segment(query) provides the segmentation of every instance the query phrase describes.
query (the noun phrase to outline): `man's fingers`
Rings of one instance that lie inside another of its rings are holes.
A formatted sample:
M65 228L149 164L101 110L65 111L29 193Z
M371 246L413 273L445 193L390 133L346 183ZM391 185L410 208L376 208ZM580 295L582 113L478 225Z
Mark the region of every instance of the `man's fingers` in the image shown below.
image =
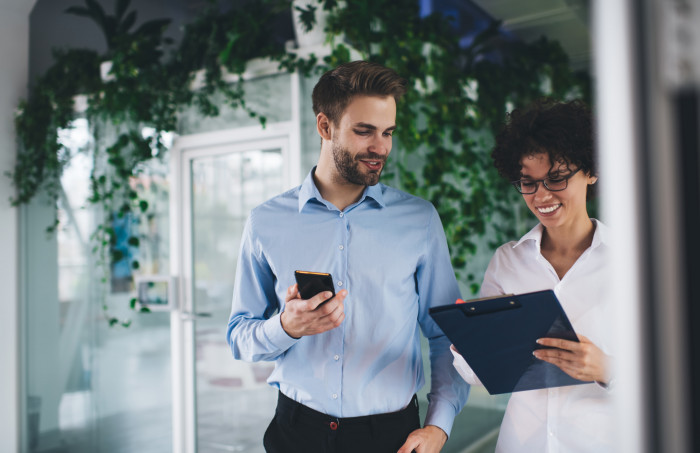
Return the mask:
M285 302L288 302L294 299L298 298L298 286L296 283L287 288L287 293L285 298Z
M320 293L308 300L309 304L311 310L314 310L320 306L326 301L332 297L333 293L329 291L324 291Z
M313 309L319 309L324 316L330 314L338 308L336 307L342 304L347 294L347 290L341 290L330 300L329 300L324 304L327 299L332 296L331 292L320 293L316 296L308 301L312 302Z
M416 447L419 446L419 442L416 438L409 435L409 436L407 440L397 453L409 453L413 452Z

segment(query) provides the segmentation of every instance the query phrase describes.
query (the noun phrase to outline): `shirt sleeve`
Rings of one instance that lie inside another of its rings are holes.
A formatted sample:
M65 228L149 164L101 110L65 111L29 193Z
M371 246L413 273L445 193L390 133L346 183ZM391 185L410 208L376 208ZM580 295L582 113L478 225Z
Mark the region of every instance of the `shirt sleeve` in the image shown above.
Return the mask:
M450 345L450 350L453 356L453 365L461 377L468 383L472 385L483 385L479 379L461 354L457 350L454 345Z
M254 213L251 213L244 228L235 279L231 314L228 322L227 339L234 358L252 362L264 360L269 361L274 360L299 341L289 336L282 327L279 313L275 314L281 305L275 291L275 275L266 260L259 242L254 236Z
M489 297L504 294L504 290L498 280L498 269L500 265L500 248L493 256L485 273L480 290L480 297ZM468 383L472 385L483 385L463 356L457 351L454 345L450 345L450 350L453 356L453 360L452 364L462 378Z
M455 417L466 403L470 387L458 374L452 363L452 356L449 349L450 342L429 315L429 308L454 303L460 296L459 290L452 266L443 227L435 209L431 207L431 215L427 231L426 249L416 274L416 283L420 301L419 320L423 333L429 341L430 351L431 387L428 396L429 403L424 424L440 427L449 437Z

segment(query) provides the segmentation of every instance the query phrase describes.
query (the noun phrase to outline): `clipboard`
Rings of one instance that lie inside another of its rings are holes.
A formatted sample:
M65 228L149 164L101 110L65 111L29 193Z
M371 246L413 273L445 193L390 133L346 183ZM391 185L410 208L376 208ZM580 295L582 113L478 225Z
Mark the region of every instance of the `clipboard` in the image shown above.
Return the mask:
M429 313L458 351L465 359L490 394L497 394L589 383L571 377L554 365L536 358L532 353L535 349L549 348L536 343L537 339L547 337L578 341L576 334L552 289L516 295L507 295L430 308Z

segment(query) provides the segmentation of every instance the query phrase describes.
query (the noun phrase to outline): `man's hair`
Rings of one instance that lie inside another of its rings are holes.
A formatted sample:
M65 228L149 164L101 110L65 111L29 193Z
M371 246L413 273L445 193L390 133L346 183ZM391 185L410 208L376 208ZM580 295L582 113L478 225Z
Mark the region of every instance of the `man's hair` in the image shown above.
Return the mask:
M597 177L597 167L594 152L594 135L590 110L582 100L563 102L543 97L525 108L514 109L507 117L505 124L496 138L496 143L491 154L494 164L500 175L512 182L521 178L521 158L541 153L547 154L553 167L557 162L562 162L568 167L580 168L583 172ZM594 186L588 186L587 199L591 199L595 195Z
M401 77L393 70L376 63L360 60L340 65L322 75L313 90L312 97L314 114L324 113L332 123L337 125L344 111L354 97L359 95L384 97L393 96L397 103L406 91L406 80Z

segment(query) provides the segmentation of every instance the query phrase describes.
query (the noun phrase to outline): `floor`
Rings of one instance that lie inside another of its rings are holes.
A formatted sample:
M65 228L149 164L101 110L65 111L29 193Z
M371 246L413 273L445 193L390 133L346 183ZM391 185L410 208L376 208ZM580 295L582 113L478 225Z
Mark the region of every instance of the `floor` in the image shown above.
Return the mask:
M102 334L90 356L90 388L64 393L59 409L60 429L43 431L38 443L29 451L47 453L166 453L172 451L171 398L169 380L170 331L166 321L153 317L145 324L132 326L130 331L108 331ZM271 364L247 364L232 360L220 328L208 329L204 325L197 342L198 409L198 453L238 452L263 453L262 438L276 405L276 391L266 384L265 379L271 369ZM492 397L482 388L473 388L468 405L457 418L450 438L442 453L492 453L507 397ZM419 393L422 416L427 408L426 389Z

